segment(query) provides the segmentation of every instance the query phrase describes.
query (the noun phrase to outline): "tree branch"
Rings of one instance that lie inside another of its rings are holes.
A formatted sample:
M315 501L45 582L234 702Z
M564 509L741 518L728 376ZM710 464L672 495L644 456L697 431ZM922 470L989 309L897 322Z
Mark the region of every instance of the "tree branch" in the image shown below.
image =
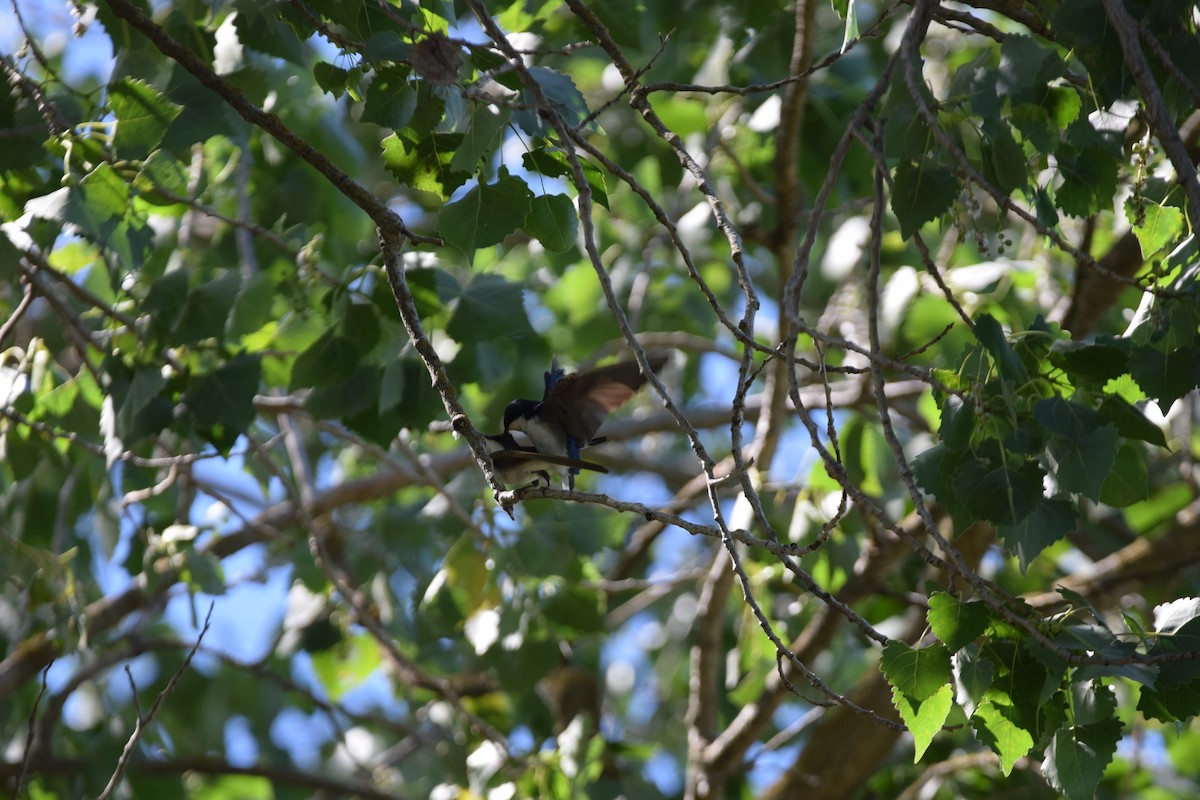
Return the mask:
M484 440L463 410L443 365L424 332L413 296L405 278L400 258L405 240L420 244L443 244L439 238L417 235L408 229L399 215L335 165L328 157L297 135L277 115L262 110L249 101L242 92L218 76L212 68L188 49L177 42L128 0L105 0L114 13L147 37L162 53L175 61L221 98L245 120L268 133L317 170L344 195L365 212L376 225L387 275L405 330L425 365L456 431L466 437L485 476L496 493L503 488L495 478Z
M1187 212L1191 230L1200 232L1200 181L1197 177L1197 171L1175 126L1139 43L1138 26L1119 0L1102 0L1106 14L1120 42L1127 66L1142 95L1142 101L1151 127L1164 148L1174 168L1177 182L1181 185L1188 199Z

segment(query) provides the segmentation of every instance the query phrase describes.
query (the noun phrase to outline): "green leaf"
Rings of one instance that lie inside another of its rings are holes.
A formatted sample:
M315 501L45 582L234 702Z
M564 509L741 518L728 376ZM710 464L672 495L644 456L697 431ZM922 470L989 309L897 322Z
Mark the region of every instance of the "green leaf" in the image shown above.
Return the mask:
M1004 194L1008 194L1015 190L1026 186L1029 181L1029 171L1023 150L1017 143L1008 124L993 118L985 120L983 127L983 138L981 149L985 177Z
M1138 240L1144 260L1149 260L1153 255L1178 242L1184 230L1184 215L1178 208L1148 203L1136 206L1132 198L1125 201L1126 216Z
M358 366L346 380L330 385L316 386L306 399L304 404L305 410L317 418L332 419L345 419L373 407L378 396L381 370L374 365L364 364Z
M332 331L328 331L323 334L298 356L293 365L289 387L293 391L299 388L334 385L347 379L357 367L361 352L350 338Z
M854 41L855 42L860 36L857 14L856 0L844 0L847 5L846 12L843 16L845 23L845 27L841 49L844 53ZM836 0L838 2L842 2L843 0Z
M977 707L984 699L988 690L993 684L995 678L996 666L992 660L984 656L976 644L968 644L953 655L954 676L957 689L956 700L968 715L973 715Z
M488 564L485 555L477 548L475 539L467 534L455 541L446 554L442 567L446 580L444 584L461 598L461 606L467 617L486 604L490 583Z
M374 305L361 302L352 302L344 297L337 310L341 317L338 330L353 342L360 352L368 354L380 340L382 329L380 318Z
M1165 448L1167 444L1163 430L1146 418L1140 410L1119 396L1113 395L1106 395L1098 410L1103 418L1116 425L1121 436L1130 439L1137 439Z
M312 69L317 83L323 91L331 94L336 98L340 98L345 92L350 79L350 72L326 62L317 62Z
M183 70L174 70L166 90L171 100L182 107L181 113L177 116L164 136L162 146L179 156L187 152L191 145L207 141L211 137L229 134L231 130L236 130L240 120L228 105L191 74Z
M1081 149L1064 146L1058 150L1057 163L1062 181L1056 192L1056 204L1068 216L1083 217L1090 216L1109 209L1116 187L1118 167L1115 159L1101 145L1090 145Z
M174 157L164 150L157 150L152 153L143 162L134 183L135 188L139 191L140 197L148 202L159 204L173 204L178 201L163 197L162 192L168 192L177 197L185 197L187 193L187 184L188 176L185 166Z
M935 496L943 503L949 504L954 491L952 477L944 468L948 461L956 465L962 461L961 455L952 452L946 443L940 443L913 458L912 467L919 486L926 492Z
M890 684L896 689L916 701L923 702L952 682L950 654L945 645L939 644L914 649L897 640L892 640L885 646L881 659L881 666Z
M312 664L315 675L332 701L337 702L350 691L360 686L378 667L384 657L380 651L378 642L368 633L360 633L345 640L341 646L321 650L312 654Z
M108 163L102 163L82 179L77 187L71 189L65 219L76 224L102 242L113 230L124 215L128 207L130 191L128 186Z
M15 175L17 170L21 170L36 162L45 155L44 143L46 136L44 122L39 113L36 103L28 103L15 91L0 92L0 130L5 130L5 137L0 143L0 173ZM0 216L7 210L0 205ZM0 197L6 192L0 187ZM10 219L15 218L18 214L12 213ZM14 209L6 209L11 213Z
M221 452L227 454L229 450L254 419L256 412L253 400L258 391L261 378L261 360L259 356L242 353L235 356L210 373L191 379L183 398L188 410L188 418L201 434Z
M1043 773L1051 787L1062 793L1070 800L1092 800L1105 768L1111 761L1121 735L1122 723L1113 716L1094 724L1061 729L1056 732L1042 764Z
M1179 656L1186 654L1192 658L1158 664L1159 676L1147 686L1165 690L1190 684L1200 687L1200 662L1193 657L1200 652L1200 620L1195 617L1200 606L1200 598L1186 597L1154 607L1154 629L1159 635L1153 639L1154 644L1147 655L1156 656L1172 655Z
M1027 379L1027 370L1008 341L1000 324L990 314L981 314L975 321L975 336L991 355L1002 377L1020 381Z
M43 461L46 455L38 439L38 435L27 426L12 424L6 431L3 437L0 437L0 458L4 467L11 471L11 477L19 482L32 476Z
M1064 64L1056 51L1042 45L1031 36L1015 34L1005 37L1000 48L1001 53L996 91L999 95L1011 97L1014 103L1030 101L1041 96L1047 83L1063 74Z
M435 88L427 82L422 81L417 88L417 105L409 126L400 132L405 139L413 142L424 141L444 134L433 134L434 130L440 125L445 117L446 104L442 97L435 92ZM455 134L456 138L462 134Z
M1031 562L1042 550L1058 541L1075 528L1078 514L1073 503L1060 499L1045 499L1037 504L1025 518L1014 524L998 526L997 533L1009 551L1017 556L1022 572L1026 570Z
M301 15L286 17L291 27L274 13L258 13L273 7L256 3L237 3L238 12L234 19L238 39L245 47L302 65L308 52L303 42L310 34L311 21L305 18L301 23Z
M114 364L109 370L110 384L108 390L114 400L115 418L115 433L126 446L132 446L146 436L160 431L171 422L172 404L160 395L167 385L160 367L151 365L139 367L131 372L122 365L118 367Z
M586 101L570 77L553 69L539 66L535 66L528 69L528 74L537 84L541 93L568 126L572 127L581 122L588 112ZM541 135L546 132L541 115L532 109L535 104L527 89L522 94L525 107L514 114L514 118L524 131L535 136Z
M188 298L189 286L187 270L180 268L166 273L151 284L141 305L141 311L148 315L153 325L165 331L173 331L177 326Z
M1047 87L1041 101L1041 107L1046 111L1052 125L1059 130L1064 130L1077 119L1082 107L1082 99L1078 91L1073 88L1064 86Z
M1156 400L1164 412L1176 401L1200 385L1200 347L1183 347L1164 353L1154 346L1144 345L1135 348L1131 356L1131 375L1148 395Z
M1116 455L1119 436L1114 425L1106 425L1079 439L1053 438L1048 444L1047 449L1056 461L1057 467L1055 473L1060 488L1069 492L1078 492L1093 500L1099 500L1104 483L1113 465Z
M400 130L406 127L412 119L417 106L417 92L408 81L408 69L393 66L388 66L377 69L367 89L362 114L362 120L395 130Z
M370 62L400 62L409 60L412 47L402 40L396 31L383 31L372 34L363 44L362 51L363 58Z
M1115 691L1098 679L1081 682L1075 682L1071 684L1072 700L1071 707L1076 725L1085 726L1103 722L1111 718L1116 714L1117 705Z
M894 688L892 695L893 703L914 739L914 763L918 763L936 734L940 731L951 709L953 696L953 687L949 684L943 684L932 696L921 702L915 701Z
M543 600L541 607L542 615L550 622L555 625L566 638L571 638L601 633L604 629L604 612L601 602L602 594L563 583L556 586L554 592Z
M234 270L227 270L216 278L199 286L188 295L178 322L173 329L180 343L188 344L209 338L220 338L223 334L232 309L237 298L241 284L240 274Z
M461 287L456 279L450 273L438 268L418 268L406 270L405 275L422 320L428 320L443 312L445 308L461 291ZM394 302L389 289L387 293L387 306L394 309Z
M462 142L455 152L450 164L451 169L473 174L481 161L493 153L501 139L501 135L510 118L510 112L506 109L497 109L495 106L480 104L474 110Z
M530 211L532 194L523 180L503 174L495 183L476 186L461 199L444 207L439 216L439 231L450 245L457 247L471 261L477 249L497 244L521 227Z
M985 605L980 601L961 602L952 595L944 592L936 592L930 595L927 617L931 629L953 654L983 634L989 620L989 614Z
M971 719L972 725L979 740L999 756L1002 773L1006 776L1010 774L1013 766L1018 759L1024 756L1032 749L1034 742L1030 732L1016 723L1017 715L1015 708L1008 705L999 705L991 701L987 701L979 705Z
M529 234L540 241L545 248L552 252L563 252L571 248L575 243L578 220L574 205L565 194L535 196L531 202L531 210L522 227Z
M1056 151L1060 143L1061 127L1055 124L1046 108L1040 105L1026 103L1013 106L1008 117L1012 125L1021 135L1025 141L1031 144L1036 152L1048 154Z
M436 194L445 200L470 177L469 173L456 171L450 166L457 148L462 139L461 134L433 134L417 140L411 139L406 128L404 138L394 132L381 142L384 165L401 184Z
M273 309L273 302L277 293L276 282L268 272L259 271L254 273L246 283L242 285L231 309L226 329L228 334L235 339L241 336L257 331L276 318Z
M1108 505L1119 508L1128 506L1146 499L1149 495L1149 475L1145 458L1141 450L1125 441L1119 447L1111 471L1104 480L1100 495L1100 501Z
M1069 374L1073 382L1078 385L1081 379L1092 385L1100 385L1127 372L1129 367L1129 349L1127 340L1117 340L1099 341L1093 343L1068 340L1056 340L1050 348L1050 360Z
M1054 228L1058 226L1059 222L1059 216L1056 209L1054 200L1044 187L1038 187L1035 193L1035 208L1038 222L1048 228Z
M970 444L970 439L976 428L976 415L973 403L966 403L957 395L949 395L942 404L941 413L941 424L939 430L939 435L944 443L949 447L958 450L966 449Z
M567 177L573 180L573 173L568 157L561 151L548 149L544 146L540 146L523 154L522 159L523 166L528 170L552 177ZM594 202L608 209L608 199L603 172L593 163L580 158L579 162Z
M446 326L446 333L457 341L464 342L488 341L523 335L533 336L533 332L525 312L523 288L497 275L481 273L475 275L459 296L453 312Z
M113 149L121 159L134 161L143 159L157 148L170 124L183 108L171 101L145 82L126 78L116 81L109 86L109 103L117 122L113 140Z
M907 240L925 223L935 219L950 208L959 192L959 183L952 173L927 161L918 162L904 161L896 170L891 201L892 208L899 222L901 236Z
M484 655L483 660L494 673L500 684L515 697L537 697L536 685L560 665L561 657L558 642L553 639L531 640L526 639L519 648L512 650L505 647L493 647Z
M1159 680L1160 665L1139 663L1139 654L1131 643L1121 643L1115 642L1095 653L1099 658L1120 659L1119 663L1085 665L1078 668L1073 675L1074 680L1087 680L1117 677L1142 684L1146 688L1153 688Z
M961 463L955 477L954 492L973 519L985 519L1000 525L1014 524L1025 518L1043 500L1042 473L1034 463L1017 461L1011 466L1003 462L990 462L977 458Z
M386 447L401 428L421 430L432 420L444 414L445 410L440 397L433 389L428 371L420 360L414 357L399 359L399 368L403 374L396 382L402 385L402 399L389 410L380 408L377 413L360 414L346 421L349 426L371 440Z
M1055 474L1061 490L1081 493L1093 500L1099 500L1100 491L1116 456L1119 436L1115 425L1105 423L1099 413L1076 403L1057 398L1035 402L1033 409L1034 418L1050 436L1047 447L1056 464Z
M405 386L405 369L404 362L399 359L392 359L384 368L380 380L378 403L378 408L381 413L389 411L399 405L403 397Z
M915 105L905 91L901 90L897 95L900 99L889 106L884 131L884 151L889 158L900 159L907 161L919 161L931 147L933 139L928 127L918 113Z
M1159 686L1143 688L1137 708L1145 717L1163 722L1180 722L1189 721L1200 713L1200 679L1185 683L1166 686Z

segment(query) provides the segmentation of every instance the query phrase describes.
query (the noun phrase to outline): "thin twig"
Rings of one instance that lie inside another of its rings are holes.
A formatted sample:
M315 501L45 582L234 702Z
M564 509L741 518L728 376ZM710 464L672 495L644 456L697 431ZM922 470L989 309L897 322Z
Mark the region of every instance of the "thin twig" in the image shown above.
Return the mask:
M97 800L109 800L126 768L130 758L138 741L164 701L173 691L190 664L210 626L212 614L216 604L212 601L202 628L188 654L179 668L172 676L165 687L156 697L154 702L144 718L138 707L138 716L134 730L126 743L115 769L106 786L99 796ZM134 683L135 708L137 692ZM130 673L131 685L133 680Z
M27 733L24 750L24 754L14 787L13 800L20 799L23 782L29 766L35 734L37 712L42 699L47 690L47 674L54 661L52 661L43 668L40 688L35 700L28 719Z
M1154 78L1138 40L1138 26L1119 0L1102 0L1107 17L1119 40L1130 72L1142 95L1142 101L1150 126L1161 143L1174 168L1177 180L1181 185L1188 199L1187 212L1192 232L1200 229L1200 183L1195 166L1174 124L1161 92Z
M24 292L21 300L8 319L0 327L0 346L3 346L4 341L12 333L31 305L34 298L32 288L28 281L24 281Z

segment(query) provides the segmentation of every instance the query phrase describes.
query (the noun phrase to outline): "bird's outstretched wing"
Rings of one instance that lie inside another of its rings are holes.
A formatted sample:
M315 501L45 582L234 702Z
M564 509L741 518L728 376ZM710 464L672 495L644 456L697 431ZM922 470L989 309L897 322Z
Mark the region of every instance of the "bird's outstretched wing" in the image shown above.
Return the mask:
M538 412L561 426L575 442L590 442L606 417L626 403L646 381L636 362L628 361L558 377L551 382L549 376L557 370L553 364L551 373L547 373L548 391ZM649 360L651 370L658 371L666 362L666 355L656 355Z

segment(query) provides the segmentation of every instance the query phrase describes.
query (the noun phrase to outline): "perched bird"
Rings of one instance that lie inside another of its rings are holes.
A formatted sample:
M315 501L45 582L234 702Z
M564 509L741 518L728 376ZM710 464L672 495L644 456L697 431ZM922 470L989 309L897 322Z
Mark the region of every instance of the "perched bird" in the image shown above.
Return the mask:
M584 469L605 473L609 471L606 467L589 461L541 452L534 447L521 445L508 431L498 434L485 434L486 443L493 462L497 479L503 484L512 488L523 488L531 486L551 486L550 474L565 468L577 471Z
M567 375L555 361L544 375L545 388L542 400L516 399L507 406L504 416L504 432L519 431L528 436L536 450L544 454L562 455L577 460L581 448L590 443L606 417L630 399L646 380L636 362L628 361ZM666 362L666 355L656 355L649 359L651 370L658 371ZM579 473L579 467L569 467L568 472L569 487L574 489L574 475Z

